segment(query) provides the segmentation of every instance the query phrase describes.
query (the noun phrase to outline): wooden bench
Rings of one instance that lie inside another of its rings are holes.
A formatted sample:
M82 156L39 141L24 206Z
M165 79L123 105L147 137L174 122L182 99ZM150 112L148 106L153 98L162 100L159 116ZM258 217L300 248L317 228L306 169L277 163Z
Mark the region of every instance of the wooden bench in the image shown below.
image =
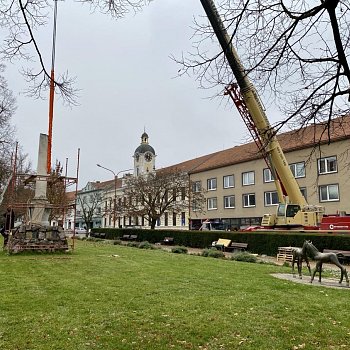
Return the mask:
M247 249L248 245L248 243L234 242L228 239L219 239L215 244L215 246L216 248L221 250L224 252L228 252L232 251L235 252L244 251Z
M248 243L235 242L231 242L231 243L228 247L224 247L224 251L231 251L236 252L245 251L247 249L248 245Z
M323 249L323 253L333 253L337 254L338 258L340 262L340 263L345 264L349 264L350 262L350 251L341 250L327 249Z
M278 247L277 261L290 262L292 262L293 258L293 253L292 251L293 247Z
M174 238L172 237L164 237L163 244L167 244L170 245L174 243Z
M136 241L138 237L137 235L128 234L124 234L121 238L121 240L132 241Z
M102 233L96 232L94 233L90 233L90 236L96 238L100 238L105 239L106 235L106 233Z

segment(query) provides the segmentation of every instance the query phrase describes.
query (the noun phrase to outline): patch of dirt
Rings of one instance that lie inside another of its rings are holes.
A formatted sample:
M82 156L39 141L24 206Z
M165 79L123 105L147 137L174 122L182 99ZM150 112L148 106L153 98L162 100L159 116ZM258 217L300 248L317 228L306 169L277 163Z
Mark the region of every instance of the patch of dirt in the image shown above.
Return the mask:
M290 281L296 283L313 286L320 287L334 288L339 289L343 289L350 290L350 287L346 285L346 282L344 281L340 285L339 280L340 279L330 278L322 278L322 279L321 283L318 282L318 278L313 281L314 282L310 284L311 278L310 276L305 276L301 279L298 277L293 277L291 273L275 273L277 274L272 274L273 277L281 279Z

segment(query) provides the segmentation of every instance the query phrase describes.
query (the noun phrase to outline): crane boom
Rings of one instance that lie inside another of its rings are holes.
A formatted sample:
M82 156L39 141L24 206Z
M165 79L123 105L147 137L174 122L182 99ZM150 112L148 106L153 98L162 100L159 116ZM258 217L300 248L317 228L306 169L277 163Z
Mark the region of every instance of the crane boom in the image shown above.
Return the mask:
M227 32L212 0L201 0L202 5L217 37L239 86L241 94L248 109L255 126L257 130L271 162L271 166L275 169L288 197L290 202L302 206L308 205L300 190L299 186L294 177L290 169L287 161L273 129L270 124L255 88L249 79Z
M280 203L277 208L276 215L264 214L262 221L262 226L282 226L297 227L301 226L306 227L318 227L324 212L324 207L308 205L291 170L281 147L278 141L274 130L270 124L257 92L249 79L245 70L236 51L212 0L200 0L208 18L222 48L226 58L235 77L240 90L241 99L240 104L244 104L242 111L239 113L249 114L250 123L253 124L259 138L259 144L263 146L265 154L275 179L276 187ZM282 191L283 188L286 194L286 198L283 198Z

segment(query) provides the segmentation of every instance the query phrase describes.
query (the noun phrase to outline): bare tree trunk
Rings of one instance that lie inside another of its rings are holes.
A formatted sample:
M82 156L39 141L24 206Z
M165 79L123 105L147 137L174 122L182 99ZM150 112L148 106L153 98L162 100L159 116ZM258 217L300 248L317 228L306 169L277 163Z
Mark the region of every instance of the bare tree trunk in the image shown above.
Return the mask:
M151 229L154 230L157 222L157 219L156 218L152 218L151 221Z

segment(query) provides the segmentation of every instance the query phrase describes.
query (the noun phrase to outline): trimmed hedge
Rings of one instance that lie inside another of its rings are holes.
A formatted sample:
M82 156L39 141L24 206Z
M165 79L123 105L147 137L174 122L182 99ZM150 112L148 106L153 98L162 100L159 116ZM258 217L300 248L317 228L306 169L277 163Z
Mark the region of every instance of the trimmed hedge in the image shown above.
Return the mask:
M290 231L267 231L245 232L213 231L202 231L168 230L158 229L154 230L142 229L124 229L101 228L92 230L91 236L99 238L101 237L112 240L119 239L124 235L137 235L137 241L147 241L151 243L163 242L165 237L174 237L174 245L196 248L206 248L211 247L212 242L222 238L229 239L234 242L248 243L248 251L259 254L264 254L272 256L277 254L278 247L285 246L289 246L302 247L304 240L312 240L315 246L321 251L324 249L329 249L350 250L350 234L341 234L333 233L329 234L310 232L305 232L301 233Z

